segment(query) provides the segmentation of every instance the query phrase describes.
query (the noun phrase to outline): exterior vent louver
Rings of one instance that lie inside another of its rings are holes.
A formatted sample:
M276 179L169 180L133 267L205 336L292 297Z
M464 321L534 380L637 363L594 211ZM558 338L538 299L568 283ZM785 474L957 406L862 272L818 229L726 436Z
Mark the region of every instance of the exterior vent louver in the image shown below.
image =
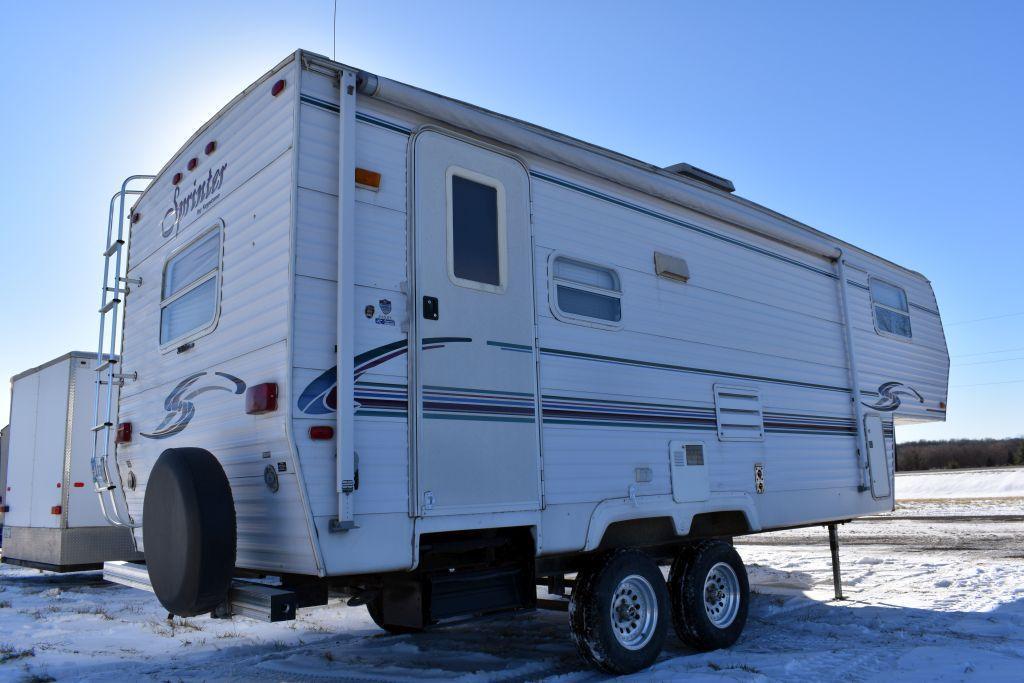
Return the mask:
M763 441L764 437L763 413L760 394L757 389L726 386L716 384L714 387L718 436L721 441Z
M686 163L678 163L665 168L665 170L671 173L692 179L728 193L736 192L734 183L730 180Z

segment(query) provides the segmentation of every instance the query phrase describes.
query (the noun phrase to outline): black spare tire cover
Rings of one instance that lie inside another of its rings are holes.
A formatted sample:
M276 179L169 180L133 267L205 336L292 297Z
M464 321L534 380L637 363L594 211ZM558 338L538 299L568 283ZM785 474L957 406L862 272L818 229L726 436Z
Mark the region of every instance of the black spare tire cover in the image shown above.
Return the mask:
M236 558L236 519L231 488L222 467L212 454L201 448L170 448L162 453L152 469L146 485L143 514L143 535L145 558L152 587L163 607L173 614L184 617L207 613L227 599Z

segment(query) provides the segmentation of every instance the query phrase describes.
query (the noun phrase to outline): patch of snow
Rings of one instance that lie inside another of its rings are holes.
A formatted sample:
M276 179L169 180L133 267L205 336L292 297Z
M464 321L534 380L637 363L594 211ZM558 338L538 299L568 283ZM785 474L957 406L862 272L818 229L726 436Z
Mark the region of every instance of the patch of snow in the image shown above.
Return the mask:
M897 500L937 499L964 499L1024 497L1024 468L995 468L987 470L947 470L923 472L897 473L895 480L895 491Z

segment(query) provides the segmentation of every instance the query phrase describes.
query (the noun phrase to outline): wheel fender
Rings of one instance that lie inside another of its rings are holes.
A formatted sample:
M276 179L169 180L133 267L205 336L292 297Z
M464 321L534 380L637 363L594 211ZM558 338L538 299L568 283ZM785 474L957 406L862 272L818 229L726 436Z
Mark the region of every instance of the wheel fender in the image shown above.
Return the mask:
M694 516L701 513L723 511L741 511L746 517L751 530L760 530L760 525L756 507L748 494L733 494L725 496L716 496L710 501L691 503L676 503L671 495L656 495L609 499L603 500L595 507L589 521L584 551L592 551L598 548L609 526L616 522L659 517L671 517L679 536L684 536L689 533Z

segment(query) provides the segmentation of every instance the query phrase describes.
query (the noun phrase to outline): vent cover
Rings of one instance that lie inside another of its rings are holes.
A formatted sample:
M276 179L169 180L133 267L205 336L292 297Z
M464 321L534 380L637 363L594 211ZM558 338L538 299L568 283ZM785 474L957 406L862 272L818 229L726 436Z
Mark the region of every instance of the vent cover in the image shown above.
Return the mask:
M719 385L714 385L718 438L723 441L763 441L764 433L763 414L760 393L757 389Z

